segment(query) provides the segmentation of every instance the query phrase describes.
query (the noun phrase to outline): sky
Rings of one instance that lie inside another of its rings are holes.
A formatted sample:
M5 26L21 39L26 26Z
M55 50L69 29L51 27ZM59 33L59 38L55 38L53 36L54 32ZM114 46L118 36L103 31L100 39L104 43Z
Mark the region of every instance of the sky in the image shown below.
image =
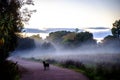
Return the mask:
M29 22L29 25L25 25L26 28L36 28L40 29L53 28L78 28L82 29L92 27L103 27L110 28L112 27L112 23L116 22L114 21L120 19L120 0L34 0L35 6L29 8L38 10L37 11L37 12L33 14Z

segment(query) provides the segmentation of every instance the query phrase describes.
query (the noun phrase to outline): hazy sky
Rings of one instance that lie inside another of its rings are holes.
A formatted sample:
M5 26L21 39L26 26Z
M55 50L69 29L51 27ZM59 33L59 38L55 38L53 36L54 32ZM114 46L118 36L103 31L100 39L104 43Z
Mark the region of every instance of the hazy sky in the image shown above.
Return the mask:
M120 19L120 0L33 0L35 1L35 5L36 6L32 7L37 9L37 12L33 14L31 20L29 21L29 25L26 25L26 27L33 28L37 28L41 29L48 28L80 28L97 27L106 27L110 28L112 27L112 23L116 20Z

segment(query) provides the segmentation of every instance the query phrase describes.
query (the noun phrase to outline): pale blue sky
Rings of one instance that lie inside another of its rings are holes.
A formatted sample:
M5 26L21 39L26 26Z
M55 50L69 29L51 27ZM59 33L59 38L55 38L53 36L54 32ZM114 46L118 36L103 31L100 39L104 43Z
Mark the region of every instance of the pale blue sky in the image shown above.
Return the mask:
M116 20L120 19L120 0L35 0L35 4L34 8L38 9L37 10L37 12L33 14L31 20L29 21L29 25L25 25L25 27L34 28L44 29L47 28L81 28L96 27L106 27L110 28L112 27L112 23Z

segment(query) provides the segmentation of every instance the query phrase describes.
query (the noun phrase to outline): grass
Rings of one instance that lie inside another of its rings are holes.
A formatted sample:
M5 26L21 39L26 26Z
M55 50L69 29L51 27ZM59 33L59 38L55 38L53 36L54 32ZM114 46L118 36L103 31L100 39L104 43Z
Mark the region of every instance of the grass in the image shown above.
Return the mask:
M114 64L108 63L98 63L94 66L88 65L86 66L81 62L70 60L65 61L61 62L56 62L58 61L48 59L47 61L52 64L62 67L74 70L74 71L82 73L87 76L90 80L120 80L120 75L119 77L120 73L120 64L118 63Z
M76 61L68 60L59 64L62 64L63 67L68 68L74 70L78 72L80 72L84 74L88 77L89 77L90 80L120 80L120 75L119 77L120 73L120 64L115 64L103 63L99 63L95 65L97 66L91 66L93 67L89 66L86 66L80 62Z

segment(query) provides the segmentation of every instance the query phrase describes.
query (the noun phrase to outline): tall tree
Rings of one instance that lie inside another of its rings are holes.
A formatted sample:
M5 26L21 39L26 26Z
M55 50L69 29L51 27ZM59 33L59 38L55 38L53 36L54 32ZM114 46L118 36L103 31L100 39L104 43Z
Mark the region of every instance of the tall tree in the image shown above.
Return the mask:
M14 50L17 45L17 33L20 32L23 27L22 20L23 22L23 17L22 19L20 9L25 3L25 2L21 1L20 3L20 0L0 0L0 63L4 61L9 55L10 52ZM32 4L32 2L31 2L32 0L26 0L26 3L26 4L30 5L28 4Z
M120 38L120 20L116 20L113 24L113 28L111 29L113 36L117 37L115 38Z

